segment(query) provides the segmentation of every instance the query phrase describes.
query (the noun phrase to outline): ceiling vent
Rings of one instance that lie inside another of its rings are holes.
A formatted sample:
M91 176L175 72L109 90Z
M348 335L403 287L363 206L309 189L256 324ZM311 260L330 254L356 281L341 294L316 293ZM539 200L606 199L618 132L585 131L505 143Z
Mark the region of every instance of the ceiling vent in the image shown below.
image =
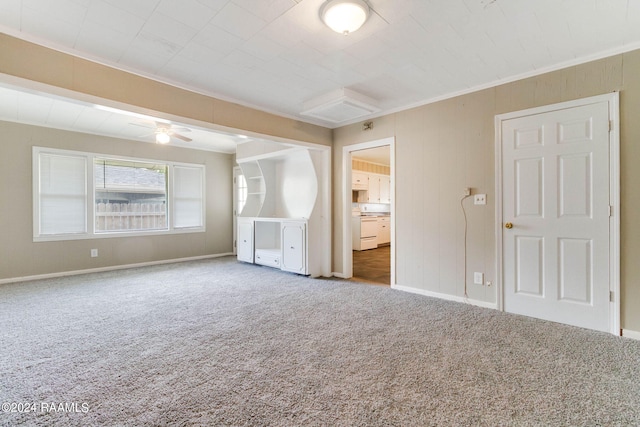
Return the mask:
M305 102L301 115L315 118L327 122L336 124L359 118L380 111L378 107L374 105L376 101L366 96L349 89L343 88L331 92L309 101Z

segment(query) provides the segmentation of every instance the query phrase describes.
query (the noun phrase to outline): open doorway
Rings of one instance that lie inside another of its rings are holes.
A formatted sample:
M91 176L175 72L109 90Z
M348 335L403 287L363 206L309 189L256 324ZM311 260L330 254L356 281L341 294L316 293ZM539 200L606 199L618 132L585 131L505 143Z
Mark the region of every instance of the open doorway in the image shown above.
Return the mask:
M345 243L345 276L364 282L390 286L393 282L394 258L393 237L393 180L393 137L387 139L345 147L344 168L346 176L345 199Z

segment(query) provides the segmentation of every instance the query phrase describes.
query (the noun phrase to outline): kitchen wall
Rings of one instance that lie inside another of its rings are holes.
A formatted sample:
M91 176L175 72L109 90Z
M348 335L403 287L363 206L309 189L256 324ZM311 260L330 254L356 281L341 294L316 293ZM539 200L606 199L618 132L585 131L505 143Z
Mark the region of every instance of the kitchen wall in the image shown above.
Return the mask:
M342 235L342 215L344 203L339 190L342 185L342 155L344 146L395 136L396 242L396 284L424 291L460 297L464 294L464 225L459 201L463 187L473 187L475 192L488 194L487 206L468 205L467 273L484 272L487 280L495 281L497 273L495 269L495 146L494 117L498 114L612 92L620 90L621 132L621 323L623 328L640 332L640 262L640 223L635 219L640 208L640 169L635 165L640 154L640 50L626 53L498 86L374 119L374 129L364 132L360 123L334 129L333 169L334 182L333 267L336 272L343 272ZM496 287L469 286L469 298L483 303L492 304L496 302Z
M352 159L352 169L367 172L386 175L390 175L390 168L389 166L373 163L357 159Z
M0 232L2 237L0 247L0 280L38 275L175 259L228 253L232 252L232 155L187 149L141 142L124 140L0 121L0 133L3 141L0 145ZM32 146L38 146L142 158L204 164L206 168L206 232L138 237L116 237L67 241L33 242ZM96 259L90 257L90 251L97 247L99 255Z

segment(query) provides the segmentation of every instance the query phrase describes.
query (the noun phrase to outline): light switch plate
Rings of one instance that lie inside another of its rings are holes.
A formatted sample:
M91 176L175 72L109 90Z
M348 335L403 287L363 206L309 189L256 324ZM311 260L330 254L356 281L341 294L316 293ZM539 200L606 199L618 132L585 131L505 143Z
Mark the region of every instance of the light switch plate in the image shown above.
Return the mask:
M479 272L474 272L474 284L481 285L485 284L484 283L484 277L483 273Z

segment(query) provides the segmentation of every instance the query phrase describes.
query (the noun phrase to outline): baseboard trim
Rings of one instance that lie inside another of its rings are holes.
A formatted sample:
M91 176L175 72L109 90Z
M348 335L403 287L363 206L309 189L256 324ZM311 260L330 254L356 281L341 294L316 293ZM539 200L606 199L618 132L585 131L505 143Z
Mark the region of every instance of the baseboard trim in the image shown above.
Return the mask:
M492 303L446 294L434 292L416 288L399 285L391 285L391 288L401 291L406 292L418 294L425 296L437 298L451 301L463 303L485 308L494 309L498 308L496 303Z
M622 336L628 338L630 338L636 340L640 340L640 332L626 329L622 329Z
M339 277L337 278L347 279L346 275L342 273L337 272L333 272L331 273L333 277Z
M232 253L221 253L223 254L218 254L198 256L172 259L146 262L95 268L80 270L69 271L52 273L3 279L0 279L0 285L11 283L30 281L62 277L101 272L120 270L132 268L174 263L192 261L229 256L234 254Z

